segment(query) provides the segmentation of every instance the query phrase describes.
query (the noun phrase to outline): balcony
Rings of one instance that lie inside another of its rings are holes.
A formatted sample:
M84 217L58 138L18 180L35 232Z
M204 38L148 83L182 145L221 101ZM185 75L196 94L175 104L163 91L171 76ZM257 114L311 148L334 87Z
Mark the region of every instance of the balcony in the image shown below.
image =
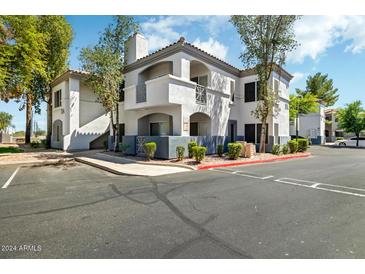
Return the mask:
M164 76L153 79L137 85L133 85L125 88L125 95L124 110L130 110L141 109L154 107L174 105L188 103L192 103L196 101L197 95L195 94L196 84L169 74ZM206 102L206 92L202 91L199 88L200 92L199 100L203 103L204 97Z

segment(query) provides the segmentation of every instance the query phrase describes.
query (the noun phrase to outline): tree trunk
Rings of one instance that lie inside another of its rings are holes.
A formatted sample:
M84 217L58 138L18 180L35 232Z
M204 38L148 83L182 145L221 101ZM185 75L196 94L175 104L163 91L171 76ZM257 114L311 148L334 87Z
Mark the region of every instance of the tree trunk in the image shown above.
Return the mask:
M261 124L261 129L260 140L259 153L265 153L266 137L267 126L266 123L267 118L263 118L265 119L262 119Z
M26 124L25 139L25 143L28 144L29 144L31 140L31 136L32 118L32 99L30 95L28 93L26 96Z
M47 148L49 149L51 148L51 144L52 128L52 114L53 110L52 105L52 90L50 90L50 94L48 99L47 102L47 138L46 136Z
M110 121L112 133L113 139L115 142L115 138L116 132L115 134L116 129L115 131L114 118L113 111L111 111L110 114ZM109 147L108 148L109 150Z
M117 102L116 113L116 131L115 138L114 151L117 152L119 151L119 138L120 134L119 117L119 105Z
M356 134L357 139L356 144L357 148L359 145L359 134Z

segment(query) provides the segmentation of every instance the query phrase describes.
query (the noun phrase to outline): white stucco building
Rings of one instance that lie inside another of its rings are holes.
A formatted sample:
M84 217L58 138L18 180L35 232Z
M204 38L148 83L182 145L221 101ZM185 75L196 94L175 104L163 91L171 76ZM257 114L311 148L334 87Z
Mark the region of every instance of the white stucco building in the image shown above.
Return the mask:
M186 42L184 38L154 53L149 53L147 40L139 33L129 39L126 45L128 49L126 58L124 94L119 106L121 135L120 141L129 145L128 153L133 154L141 153L143 143L147 141L157 141L157 157L166 158L175 157L176 144L186 145L192 139L208 147L208 153L214 153L216 144L239 140L245 140L252 143L259 143L261 124L251 113L256 107L259 99L258 88L258 77L253 69L241 70ZM53 109L53 126L52 145L66 150L91 148L99 145L109 126L109 120L93 93L85 84L83 80L85 73L76 71L68 71L53 82L53 91L55 100L60 96L61 105ZM285 144L289 139L289 83L292 77L288 72L276 66L269 83L279 95L279 113L274 117L269 117L267 140L268 148L275 143Z
M298 132L298 136L311 139L312 144L324 144L326 140L325 139L325 109L324 105L320 104L319 103L317 111L302 115L299 115ZM296 135L296 121L293 121L290 125L290 135Z

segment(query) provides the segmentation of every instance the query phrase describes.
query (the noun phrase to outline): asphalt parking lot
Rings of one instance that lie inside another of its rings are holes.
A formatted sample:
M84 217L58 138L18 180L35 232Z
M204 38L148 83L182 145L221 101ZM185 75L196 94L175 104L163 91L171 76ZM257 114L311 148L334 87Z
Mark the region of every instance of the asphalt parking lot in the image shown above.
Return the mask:
M365 151L347 148L311 147L311 158L203 171L193 171L156 177L118 176L78 163L72 163L54 166L30 167L6 166L0 169L0 204L0 258L365 258L365 239L364 235L365 219Z

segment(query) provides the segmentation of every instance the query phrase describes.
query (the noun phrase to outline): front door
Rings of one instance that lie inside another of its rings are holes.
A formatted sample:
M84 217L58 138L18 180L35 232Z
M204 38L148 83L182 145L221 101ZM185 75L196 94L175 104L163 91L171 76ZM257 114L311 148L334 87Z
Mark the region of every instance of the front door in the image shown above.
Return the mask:
M237 121L229 121L228 126L228 132L229 140L230 142L234 142L236 141L237 133Z

